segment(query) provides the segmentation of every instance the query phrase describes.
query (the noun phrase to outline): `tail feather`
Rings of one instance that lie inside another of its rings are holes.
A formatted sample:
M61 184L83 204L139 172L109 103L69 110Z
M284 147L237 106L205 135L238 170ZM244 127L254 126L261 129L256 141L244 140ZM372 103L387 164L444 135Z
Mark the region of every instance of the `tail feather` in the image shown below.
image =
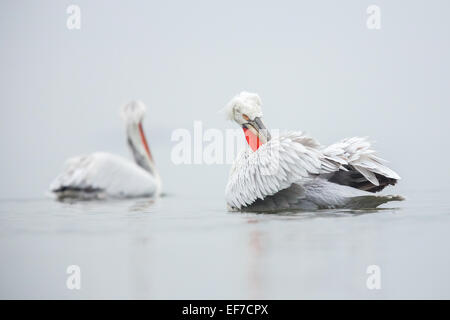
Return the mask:
M339 142L329 146L322 151L328 160L336 162L340 164L340 170L329 176L329 181L339 184L370 192L377 192L382 190L389 185L395 185L400 176L391 169L386 166L386 161L375 155L375 152L366 138L352 137L354 138L345 139Z
M380 174L371 172L373 174L373 178L369 179L359 171L349 166L346 166L347 171L341 170L331 175L328 180L331 182L339 184L374 193L382 190L386 187L390 185L394 185L398 182L396 179L390 178ZM374 177L377 183L375 185L375 181L371 181Z
M375 208L385 203L393 201L402 201L406 199L399 195L387 195L383 196L379 195L380 196L374 195L368 195L366 196L358 196L351 199L346 206L346 208L353 209L370 209Z

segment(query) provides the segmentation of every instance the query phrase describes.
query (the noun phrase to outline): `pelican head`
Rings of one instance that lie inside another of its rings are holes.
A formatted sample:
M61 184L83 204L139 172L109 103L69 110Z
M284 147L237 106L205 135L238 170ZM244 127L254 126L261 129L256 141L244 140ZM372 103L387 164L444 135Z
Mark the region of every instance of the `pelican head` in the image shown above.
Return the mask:
M261 119L263 115L261 107L261 100L258 94L246 92L244 91L237 95L229 102L225 108L226 115L229 120L233 120L243 128L247 141L254 151L262 144L265 143L271 139L270 134L263 123Z
M142 123L144 117L146 112L146 107L144 103L139 100L135 100L128 103L122 107L121 113L122 117L127 124L137 124Z
M126 124L127 138L128 144L135 159L136 163L151 173L155 173L154 161L144 132L142 124L146 111L146 106L142 101L136 100L128 103L122 107L121 114Z

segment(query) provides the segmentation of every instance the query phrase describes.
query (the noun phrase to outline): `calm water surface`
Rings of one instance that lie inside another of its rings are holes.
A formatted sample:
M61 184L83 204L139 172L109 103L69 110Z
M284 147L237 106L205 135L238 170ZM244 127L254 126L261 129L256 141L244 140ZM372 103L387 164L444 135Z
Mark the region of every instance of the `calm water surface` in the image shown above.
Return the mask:
M243 298L292 299L311 298L450 298L450 202L446 192L437 190L406 193L408 200L377 211L328 211L276 214L226 213L222 194L194 195L170 194L154 202L145 199L121 201L62 203L48 199L20 200L1 200L0 208L0 298L59 298L68 299L91 298L177 298L212 299ZM67 290L66 285L66 267L74 264L81 267L81 290ZM370 290L366 288L367 266L376 264L381 268L381 290Z

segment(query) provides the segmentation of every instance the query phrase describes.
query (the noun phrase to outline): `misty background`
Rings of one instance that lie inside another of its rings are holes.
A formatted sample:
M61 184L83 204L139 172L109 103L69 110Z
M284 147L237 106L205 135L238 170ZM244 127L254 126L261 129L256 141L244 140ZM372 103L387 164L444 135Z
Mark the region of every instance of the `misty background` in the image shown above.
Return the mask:
M406 188L445 187L450 176L445 160L449 158L448 131L450 31L449 3L445 1L318 1L311 2L283 1L275 3L268 1L167 1L163 2L129 1L55 1L42 1L2 1L0 13L0 82L2 101L1 132L0 193L2 198L41 198L67 157L101 150L129 157L125 141L124 127L119 115L120 106L132 99L141 99L147 104L148 110L144 125L167 192L200 192L209 179L220 179L225 185L229 169L228 165L176 166L170 162L170 151L175 143L170 140L172 130L178 128L193 129L193 120L202 120L204 128L237 128L218 112L233 96L243 90L260 93L266 124L271 128L303 130L326 145L348 136L370 136L379 152L403 178L396 191L401 192ZM67 6L77 4L81 10L81 30L69 30L66 26ZM366 26L367 6L377 4L381 10L381 30L369 30Z

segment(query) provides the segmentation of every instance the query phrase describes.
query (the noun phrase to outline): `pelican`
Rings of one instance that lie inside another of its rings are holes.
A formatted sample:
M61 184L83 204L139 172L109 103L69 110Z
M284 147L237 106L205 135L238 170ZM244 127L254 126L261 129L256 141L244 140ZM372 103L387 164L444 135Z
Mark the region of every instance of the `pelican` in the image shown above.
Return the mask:
M366 138L355 137L346 139L326 147L319 144L316 140L301 132L288 132L272 138L262 120L261 98L255 93L242 92L231 100L225 108L227 118L234 121L243 128L248 146L239 153L232 166L226 189L226 200L228 209L232 211L271 211L297 209L308 210L342 208L357 209L374 208L386 202L403 200L402 196L380 195L373 194L390 185L395 185L400 178L398 174L386 166L386 161L377 156Z
M50 191L59 199L71 198L87 200L92 199L119 198L146 197L154 197L161 194L161 180L157 170L145 136L142 124L146 109L145 105L140 101L133 101L122 107L121 113L126 126L127 142L134 158L134 162L116 155L103 152L96 152L89 155L78 156L67 160L62 173L58 175L50 185Z

